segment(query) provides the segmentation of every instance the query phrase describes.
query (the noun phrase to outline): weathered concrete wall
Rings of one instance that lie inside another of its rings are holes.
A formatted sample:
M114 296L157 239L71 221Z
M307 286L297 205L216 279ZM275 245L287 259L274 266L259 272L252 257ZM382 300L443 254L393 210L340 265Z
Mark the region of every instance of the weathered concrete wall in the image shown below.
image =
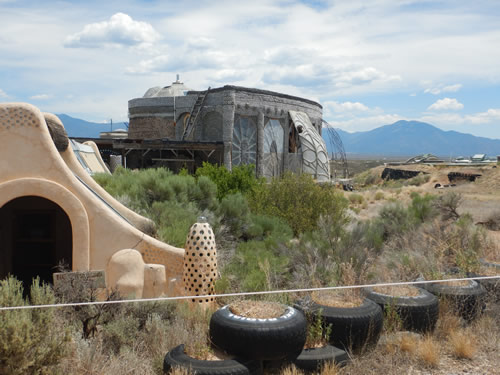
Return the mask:
M182 114L190 112L196 100L196 95L176 97L164 97L142 98L133 99L128 102L129 114L129 138L142 139L151 139L168 138L173 140L178 139L182 136ZM174 114L179 126L174 127Z
M157 117L137 117L130 120L129 127L129 138L134 139L152 139L167 138L172 140L176 140L176 130L174 126L174 121L173 119Z
M207 95L203 106L198 117L195 128L188 140L201 141L224 141L224 165L231 170L232 164L232 145L235 120L241 117L250 117L257 123L257 153L256 162L258 175L263 175L263 158L264 127L270 119L278 119L283 128L284 134L283 145L284 153L281 168L288 169L289 166L296 170L297 159L292 161L288 155L288 151L290 119L288 114L289 110L305 112L320 135L322 124L322 107L318 103L305 99L284 94L261 90L234 86L225 86L220 88L212 89ZM130 128L129 133L131 138L154 138L153 133L158 138L167 137L171 139L172 135L166 135L168 126L167 122L161 122L158 118L173 119L174 107L174 100L171 96L161 98L145 98L133 99L129 101ZM186 97L176 97L175 107L176 117L185 112L190 112L198 96L198 92L190 92ZM175 139L182 139L182 121L178 120L178 125L175 131Z

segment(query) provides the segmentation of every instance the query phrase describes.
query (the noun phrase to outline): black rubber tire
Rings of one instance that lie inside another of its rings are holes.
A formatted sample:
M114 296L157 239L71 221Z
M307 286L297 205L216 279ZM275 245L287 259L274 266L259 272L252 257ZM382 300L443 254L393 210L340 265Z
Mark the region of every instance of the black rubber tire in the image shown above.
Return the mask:
M439 316L439 301L437 297L423 288L417 288L420 293L418 296L407 296L396 297L376 292L373 288L364 288L363 291L368 298L378 304L385 313L390 308L394 308L401 320L404 330L423 333L433 331Z
M341 366L345 366L350 360L349 356L347 352L331 345L317 348L304 349L300 354L293 362L297 368L306 371L320 371L323 366L330 362L332 362Z
M475 280L486 290L487 298L488 299L496 302L500 301L500 278L498 279L481 279ZM467 273L467 276L472 278L486 276L479 274L473 272ZM500 275L500 268L499 273Z
M185 354L184 343L170 350L165 356L163 364L163 370L165 374L178 367L188 369L190 373L198 375L239 375L262 374L262 366L260 361L245 359L215 360L217 361L201 360L195 359Z
M458 315L462 317L464 320L469 322L473 320L482 313L485 307L486 291L479 283L471 279L469 285L465 286L452 286L446 283L433 283L425 284L425 289L437 296L445 299L450 302L452 307Z
M334 307L318 304L312 301L304 302L306 301L299 302L297 306L305 312L309 312L315 315L321 313L325 326L331 325L331 332L329 342L332 345L353 353L360 353L375 346L379 339L383 328L383 313L381 308L374 302L366 298L360 306L351 308L339 307Z
M307 323L303 314L293 307L287 306L284 314L278 318L266 319L257 319L247 318L233 314L230 310L228 304L214 313L211 318L209 334L212 344L230 354L247 358L263 360L288 359L295 359L300 353L305 343L307 334Z
M490 262L484 259L480 259L480 263L485 266L489 267L493 267L499 269L500 271L500 263L498 263Z

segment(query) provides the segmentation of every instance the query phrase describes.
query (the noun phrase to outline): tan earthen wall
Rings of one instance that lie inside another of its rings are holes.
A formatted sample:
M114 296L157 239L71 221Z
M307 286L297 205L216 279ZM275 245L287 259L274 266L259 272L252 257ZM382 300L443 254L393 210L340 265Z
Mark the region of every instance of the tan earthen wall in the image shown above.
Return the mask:
M167 281L181 278L184 250L160 242L140 231L123 219L77 179L57 150L51 138L42 113L32 105L20 103L0 104L0 207L14 198L29 195L44 197L55 202L67 213L73 227L73 270L100 270L105 269L112 255L122 249L138 249L146 260L150 264L149 253L155 253L159 263L165 265ZM168 292L172 292L172 285L167 285Z

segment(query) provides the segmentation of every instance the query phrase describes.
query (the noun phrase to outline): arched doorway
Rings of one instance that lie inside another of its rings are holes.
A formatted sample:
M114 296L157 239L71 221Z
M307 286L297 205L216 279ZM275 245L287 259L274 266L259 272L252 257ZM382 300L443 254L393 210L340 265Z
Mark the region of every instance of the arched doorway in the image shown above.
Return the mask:
M37 276L45 282L52 282L52 274L57 271L56 267L60 264L72 265L72 226L67 214L60 206L47 199L34 196L24 196L12 200L0 208L0 280L10 274L22 281L25 289L31 284L33 278Z

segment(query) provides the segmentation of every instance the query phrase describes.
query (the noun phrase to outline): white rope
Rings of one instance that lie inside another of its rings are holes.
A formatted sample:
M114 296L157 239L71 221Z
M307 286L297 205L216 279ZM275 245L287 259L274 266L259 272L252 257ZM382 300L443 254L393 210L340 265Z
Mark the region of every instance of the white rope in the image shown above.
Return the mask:
M200 299L205 299L227 297L237 297L257 295L264 295L290 293L296 293L318 291L350 289L356 289L372 287L389 286L416 285L434 283L442 283L473 280L485 280L500 279L500 276L479 276L471 278L460 278L441 280L429 280L402 282L370 284L314 288L294 289L252 292L248 292L221 294L216 294L196 296L185 296L165 297L138 299L134 299L107 301L82 302L53 304L20 306L0 307L0 311L35 309L59 307L89 306L94 305L119 304L127 303L144 302L172 301L177 300Z

